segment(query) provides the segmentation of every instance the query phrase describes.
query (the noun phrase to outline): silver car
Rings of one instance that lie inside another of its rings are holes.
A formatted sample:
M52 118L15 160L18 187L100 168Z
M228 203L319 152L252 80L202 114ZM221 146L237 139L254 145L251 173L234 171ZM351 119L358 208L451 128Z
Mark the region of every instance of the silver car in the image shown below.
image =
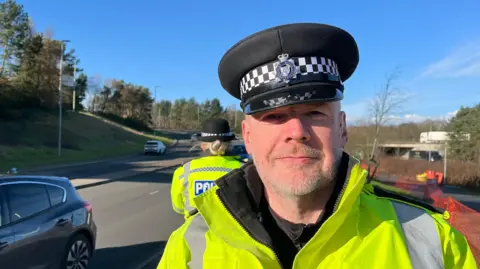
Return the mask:
M162 155L165 154L166 150L166 146L160 141L156 140L150 140L152 141L147 141L144 146L144 154L147 155L151 153L158 155Z

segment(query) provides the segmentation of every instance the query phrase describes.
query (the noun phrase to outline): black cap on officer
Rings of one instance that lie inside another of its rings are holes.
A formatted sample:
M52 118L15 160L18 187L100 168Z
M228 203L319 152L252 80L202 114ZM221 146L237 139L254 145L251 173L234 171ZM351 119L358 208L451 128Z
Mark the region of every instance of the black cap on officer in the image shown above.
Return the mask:
M224 119L219 118L210 119L205 121L202 128L202 131L198 140L205 142L213 142L217 140L224 141L230 141L235 139L235 135L230 131L230 127L228 121Z
M249 36L239 42L226 52L220 62L218 70L221 85L234 97L241 100L241 107L246 115L278 107L301 103L338 101L343 99L344 83L353 74L359 62L359 54L357 45L353 37L347 32L339 28L329 25L313 23L299 23L279 26L267 29Z

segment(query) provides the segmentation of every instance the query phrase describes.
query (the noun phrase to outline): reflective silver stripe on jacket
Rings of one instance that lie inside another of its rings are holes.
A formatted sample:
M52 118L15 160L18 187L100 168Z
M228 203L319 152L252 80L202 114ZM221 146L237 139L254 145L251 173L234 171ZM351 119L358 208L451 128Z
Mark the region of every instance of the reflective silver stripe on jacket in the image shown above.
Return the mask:
M184 170L183 174L179 176L179 180L183 178L183 185L184 189L183 193L186 200L185 201L185 209L189 212L196 209L190 204L189 189L189 182L188 178L191 174L199 172L225 172L227 173L235 169L220 167L206 167L196 168L192 170L190 170L190 166L191 162L187 162L184 166ZM213 179L211 180L215 180L217 179Z
M442 269L444 268L442 247L434 220L425 210L412 206L398 202L392 201L394 207L405 237L406 243L413 269Z
M205 167L197 168L192 170L187 173L185 171L185 166L190 163L188 163L184 165L184 174L179 175L179 179L186 178L188 177L188 174L199 172L223 172L227 173L235 169L231 168L219 167Z
M183 184L184 189L183 192L184 196L186 200L185 199L185 204L184 206L185 210L189 212L195 209L194 207L190 205L189 192L189 183L188 178L190 174L190 162L188 162L184 165Z
M206 248L206 241L205 234L207 233L208 227L200 213L196 215L192 216L192 220L184 236L186 242L189 247L191 255L191 260L187 264L190 269L199 269L203 268L203 256L205 252Z

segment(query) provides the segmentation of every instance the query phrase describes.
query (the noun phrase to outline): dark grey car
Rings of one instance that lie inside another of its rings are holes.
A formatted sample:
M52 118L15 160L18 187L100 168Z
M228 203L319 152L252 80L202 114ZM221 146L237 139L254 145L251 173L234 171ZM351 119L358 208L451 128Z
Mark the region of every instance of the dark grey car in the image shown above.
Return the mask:
M92 217L92 206L79 195L75 188L67 178L59 177L29 176L9 176L0 178L0 268L4 269L43 268L71 268L86 269L94 251L96 239L96 226Z

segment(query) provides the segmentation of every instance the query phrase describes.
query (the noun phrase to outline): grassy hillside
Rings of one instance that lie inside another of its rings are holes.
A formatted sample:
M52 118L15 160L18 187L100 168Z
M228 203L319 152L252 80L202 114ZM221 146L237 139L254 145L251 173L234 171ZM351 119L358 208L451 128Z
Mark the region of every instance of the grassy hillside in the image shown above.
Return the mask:
M51 165L71 162L92 160L138 153L142 152L145 141L151 139L157 139L169 144L173 141L165 137L156 137L152 135L139 132L94 115L86 113L66 112L63 117L62 142L62 156L58 157L57 143L58 135L58 115L43 113L38 113L34 118L23 121L5 122L0 121L0 173L12 167L16 167L22 169L45 165Z

